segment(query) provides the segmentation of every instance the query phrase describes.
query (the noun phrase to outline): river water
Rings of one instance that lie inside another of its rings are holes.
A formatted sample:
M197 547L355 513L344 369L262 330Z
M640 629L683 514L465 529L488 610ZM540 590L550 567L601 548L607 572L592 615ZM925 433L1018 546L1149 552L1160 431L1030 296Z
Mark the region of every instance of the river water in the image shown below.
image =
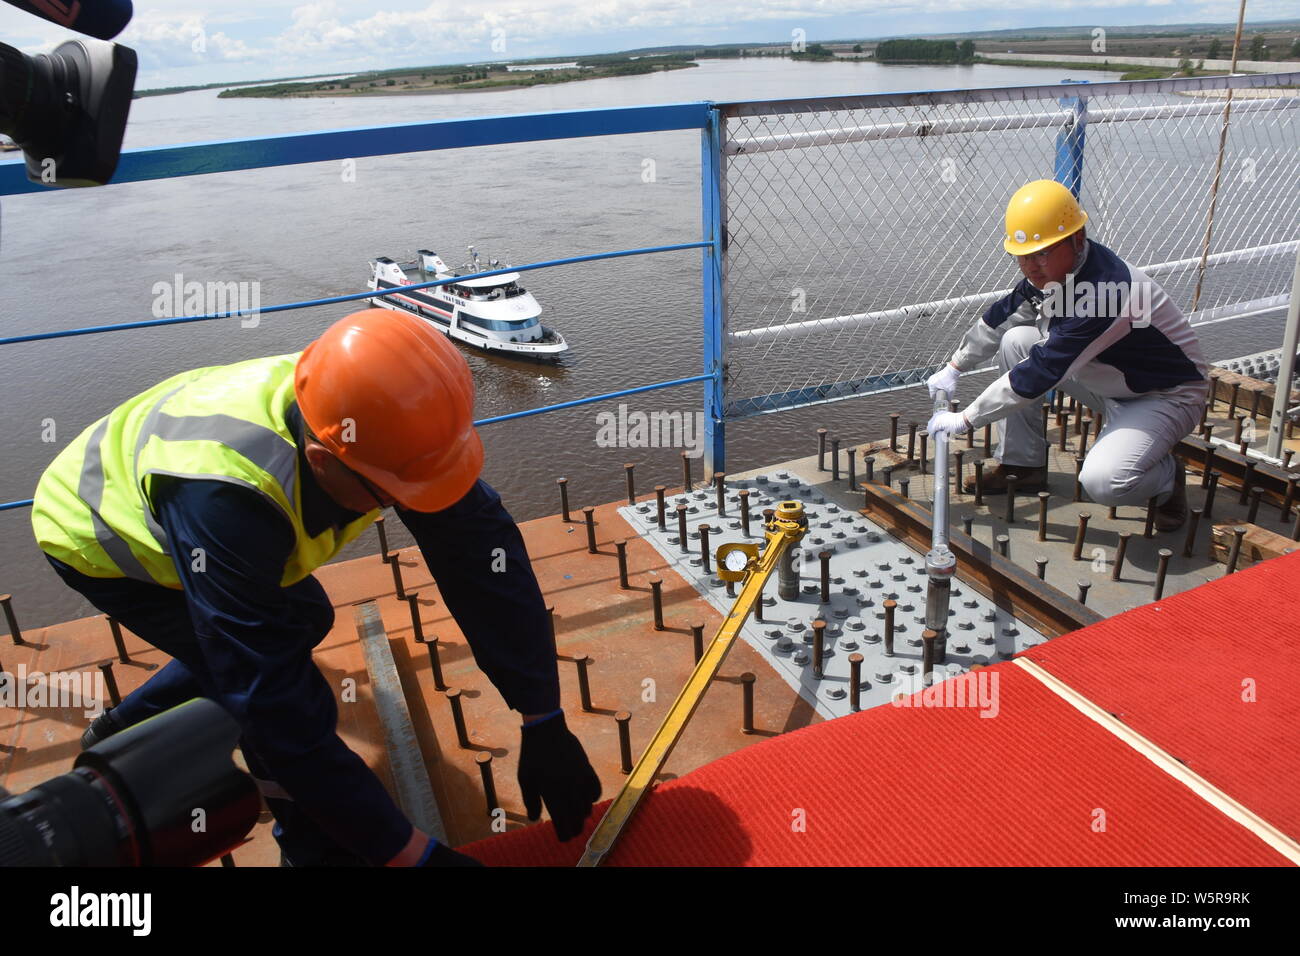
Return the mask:
M160 282L259 282L261 305L363 291L370 257L405 257L424 246L459 264L466 245L515 264L587 253L697 240L700 236L699 133L683 132L581 139L360 159L350 182L337 162L4 199L0 298L5 334L149 319ZM125 145L135 147L474 116L702 100L721 101L1060 82L1067 71L980 65L944 68L752 60L707 61L691 70L499 92L344 99L218 99L216 90L147 98L134 102ZM556 369L465 352L475 376L479 418L696 373L701 370L700 255L695 250L526 273L525 282L573 350ZM121 400L178 371L299 349L351 307L334 306L262 316L255 328L229 320L4 347L3 501L29 497L42 470L65 443ZM618 412L615 402L485 427L486 475L519 521L556 512L555 477L567 475L574 507L611 500L623 493L623 461L636 461L640 488L680 481L679 449L605 447L601 412ZM923 388L735 422L728 427L728 467L735 472L811 452L819 424L853 442L881 436L889 410L924 421L927 403ZM27 509L0 513L0 591L13 592L20 620L30 627L93 611L55 578L32 541ZM1275 345L1281 340L1276 320L1211 327L1204 336L1212 360ZM696 412L702 405L697 386L633 397L627 410ZM369 535L352 546L349 556L375 548ZM986 376L962 391L971 398Z

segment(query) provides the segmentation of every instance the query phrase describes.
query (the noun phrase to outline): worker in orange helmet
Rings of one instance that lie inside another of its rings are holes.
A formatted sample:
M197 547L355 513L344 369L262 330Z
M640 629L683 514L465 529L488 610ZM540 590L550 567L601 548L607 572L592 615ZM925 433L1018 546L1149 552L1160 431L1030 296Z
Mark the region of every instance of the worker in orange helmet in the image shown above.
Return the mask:
M216 700L241 723L244 758L273 813L283 861L291 865L473 865L476 861L437 842L408 822L373 772L338 738L335 693L312 661L311 652L334 624L332 604L312 574L392 506L411 532L482 669L523 721L518 777L528 816L537 820L544 803L562 841L580 833L601 788L582 746L564 723L550 622L521 535L495 492L479 478L484 451L472 423L474 391L469 368L453 344L417 318L372 308L338 321L302 352L181 373L124 402L75 438L45 471L34 498L33 525L38 543L59 575L93 605L174 658L142 687L93 722L83 737L84 747L198 695Z

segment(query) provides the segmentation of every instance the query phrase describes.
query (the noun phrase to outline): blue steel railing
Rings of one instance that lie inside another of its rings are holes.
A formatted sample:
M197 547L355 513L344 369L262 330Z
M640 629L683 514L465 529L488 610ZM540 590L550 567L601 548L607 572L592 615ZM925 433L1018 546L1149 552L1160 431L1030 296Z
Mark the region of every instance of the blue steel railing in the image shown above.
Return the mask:
M719 116L712 103L702 102L525 114L323 131L268 137L124 150L109 189L116 184L404 153L582 137L699 129L702 133L702 236L699 241L576 256L473 274L476 278L598 260L701 248L704 280L704 368L700 374L642 385L555 404L480 419L474 423L481 426L651 391L698 383L705 385L705 474L725 469L722 366L723 334L721 270L721 157ZM253 309L194 315L0 337L0 346L249 315ZM49 187L27 181L23 159L0 162L0 196L50 192ZM372 298L375 292L367 292L282 304L254 310L259 314ZM0 512L31 506L32 498L0 503ZM466 276L411 285L413 290L465 279Z

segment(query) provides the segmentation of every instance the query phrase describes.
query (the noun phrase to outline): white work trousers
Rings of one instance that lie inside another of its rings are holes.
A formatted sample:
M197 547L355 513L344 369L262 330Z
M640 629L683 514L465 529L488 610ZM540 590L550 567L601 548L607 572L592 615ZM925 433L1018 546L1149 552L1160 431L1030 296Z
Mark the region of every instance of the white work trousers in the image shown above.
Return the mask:
M1208 382L1193 383L1132 398L1104 398L1088 386L1089 363L1077 370L1075 376L1062 381L1056 388L1102 414L1104 428L1088 450L1079 479L1089 499L1104 506L1143 505L1154 495L1162 505L1172 492L1177 464L1170 450L1198 426L1208 393ZM995 457L1007 465L1040 466L1047 462L1047 443L1042 430L1041 403L1036 401L1016 410L994 425L998 442ZM1026 357L1034 345L1046 338L1034 326L1015 326L1002 335L998 357L999 371L1004 374Z

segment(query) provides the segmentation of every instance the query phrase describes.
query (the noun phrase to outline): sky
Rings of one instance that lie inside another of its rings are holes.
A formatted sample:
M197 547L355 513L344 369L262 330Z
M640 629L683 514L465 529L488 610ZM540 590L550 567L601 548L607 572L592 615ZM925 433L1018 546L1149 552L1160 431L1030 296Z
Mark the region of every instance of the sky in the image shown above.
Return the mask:
M137 89L420 65L597 53L666 45L788 41L800 29L809 41L918 34L928 23L950 32L1042 26L1112 26L1200 22L1235 23L1238 0L1057 0L1027 4L998 0L891 0L887 3L852 0L472 0L457 2L418 0L319 0L135 0L133 21L117 39L136 50L141 61ZM0 40L32 53L47 50L71 34L15 7L0 4ZM1296 17L1296 0L1248 0L1247 22Z

